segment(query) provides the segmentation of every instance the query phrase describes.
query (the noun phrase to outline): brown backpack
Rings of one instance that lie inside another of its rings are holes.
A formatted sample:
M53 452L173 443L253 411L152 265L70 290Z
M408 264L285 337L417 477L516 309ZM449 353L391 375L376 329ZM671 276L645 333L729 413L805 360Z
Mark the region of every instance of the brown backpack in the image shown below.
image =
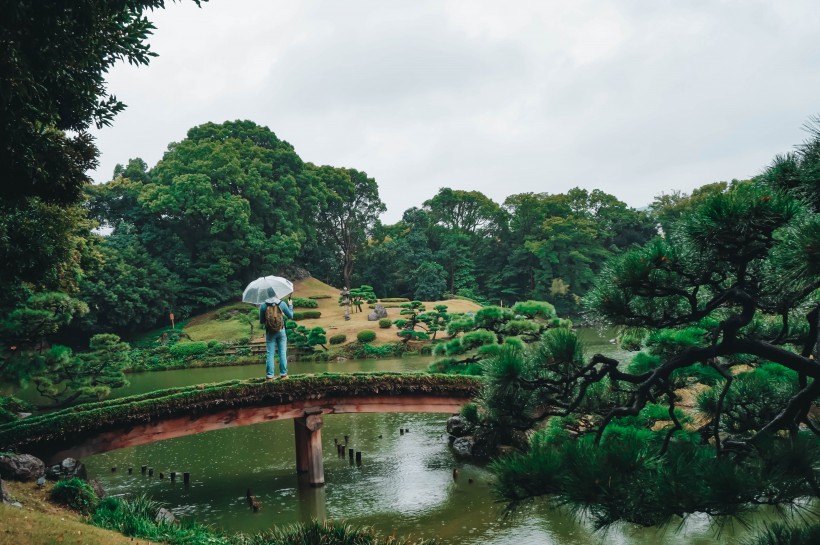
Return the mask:
M278 304L268 304L265 311L265 328L268 333L277 333L284 328L284 317L281 309Z

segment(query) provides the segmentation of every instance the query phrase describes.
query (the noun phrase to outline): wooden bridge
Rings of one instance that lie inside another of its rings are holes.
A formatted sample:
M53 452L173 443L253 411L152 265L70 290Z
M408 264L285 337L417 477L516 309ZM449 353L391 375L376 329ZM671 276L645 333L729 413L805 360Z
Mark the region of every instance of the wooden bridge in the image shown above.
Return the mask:
M293 418L297 472L307 472L310 485L323 486L324 480L321 434L322 415L371 412L400 412L455 413L478 392L479 384L477 378L451 375L386 373L360 374L293 375L289 380L268 382L259 379L198 385L171 389L95 403L90 403L0 426L0 449L35 454L50 463L69 457L78 458L107 451L220 429Z

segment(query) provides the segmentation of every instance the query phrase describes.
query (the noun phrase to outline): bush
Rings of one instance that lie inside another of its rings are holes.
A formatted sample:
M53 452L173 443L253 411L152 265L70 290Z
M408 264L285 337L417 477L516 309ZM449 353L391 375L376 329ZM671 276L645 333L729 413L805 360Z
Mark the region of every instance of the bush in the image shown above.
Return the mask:
M75 477L69 480L60 481L55 485L51 491L51 499L56 502L67 506L84 514L89 514L94 511L99 501L99 499L89 484L81 479Z
M329 344L334 345L336 345L344 343L347 339L346 335L344 334L338 334L331 336L329 339Z
M513 312L518 315L522 315L531 318L540 317L546 319L550 319L556 317L555 307L549 303L541 301L528 300L523 302L516 303L513 307Z
M313 319L320 318L321 314L321 311L307 310L309 311L295 312L293 314L293 319L297 321L308 319Z
M391 319L387 318L384 318L379 320L379 327L383 329L387 329L391 327L393 323Z
M403 302L409 302L409 298L383 298L378 300L382 303L388 302L390 303Z
M323 294L319 295L309 296L309 299L315 300L322 299L327 299L331 298L331 296L326 294Z
M396 302L391 303L389 302L385 303L385 302L378 303L385 308L402 308L402 305L406 303ZM370 304L369 303L368 308L373 309L375 309L376 304Z
M170 347L169 351L171 355L179 357L186 357L200 355L208 351L208 343L203 341L195 341L191 342L184 342L175 344Z
M366 329L361 331L357 333L357 338L359 342L366 343L372 342L376 337L376 333L372 330Z
M318 308L318 304L315 300L295 297L292 299L294 308L308 308L313 309Z

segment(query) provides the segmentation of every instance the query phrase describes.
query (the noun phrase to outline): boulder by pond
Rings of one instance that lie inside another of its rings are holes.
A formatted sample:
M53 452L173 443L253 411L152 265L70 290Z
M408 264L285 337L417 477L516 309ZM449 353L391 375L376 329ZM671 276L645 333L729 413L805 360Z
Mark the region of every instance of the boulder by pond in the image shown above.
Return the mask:
M45 467L43 461L36 457L28 454L0 455L0 478L22 481L35 481L45 473Z

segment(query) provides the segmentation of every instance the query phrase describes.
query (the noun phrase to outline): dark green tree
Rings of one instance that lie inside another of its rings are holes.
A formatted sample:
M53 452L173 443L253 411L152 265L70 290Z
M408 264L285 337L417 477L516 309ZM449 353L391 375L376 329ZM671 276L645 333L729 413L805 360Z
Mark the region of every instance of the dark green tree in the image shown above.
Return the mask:
M513 503L541 495L554 495L569 504L586 509L600 526L623 520L653 526L696 511L715 516L739 515L760 504L791 504L800 498L820 496L816 483L820 449L813 409L820 398L820 366L816 363L820 312L820 214L804 189L819 186L817 148L820 132L814 129L808 142L797 148L787 177L778 161L755 181L737 183L723 191L715 191L682 213L665 235L610 259L586 299L591 312L610 323L649 330L647 353L640 353L626 370L616 360L600 355L585 358L578 340L570 333L549 332L542 343L529 350L507 349L487 363L487 387L481 398L486 421L524 432L552 420L529 441L529 450L494 463L500 495ZM698 427L687 426L675 390L686 376L713 389L699 400L707 422ZM669 423L661 431L653 426L659 416Z

